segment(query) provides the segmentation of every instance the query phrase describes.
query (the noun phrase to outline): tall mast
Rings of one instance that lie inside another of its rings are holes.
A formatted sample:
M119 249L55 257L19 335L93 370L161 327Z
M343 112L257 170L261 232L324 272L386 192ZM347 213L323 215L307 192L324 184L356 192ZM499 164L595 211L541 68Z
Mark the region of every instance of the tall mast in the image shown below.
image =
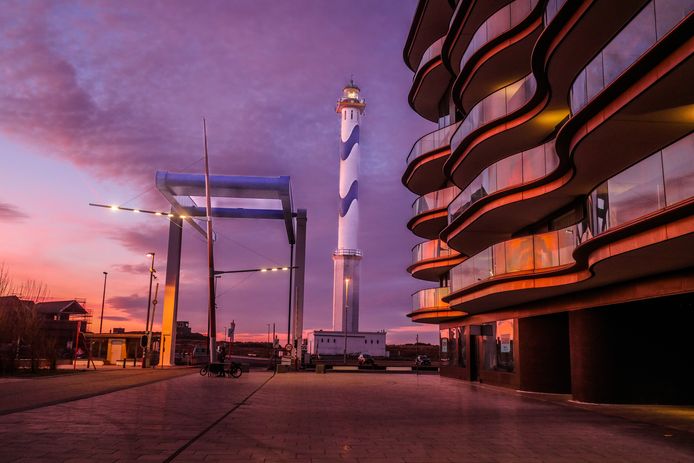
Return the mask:
M213 241L211 206L211 191L209 173L208 146L207 141L206 122L203 117L204 143L204 157L205 179L206 212L207 228L207 243L209 276L208 282L209 292L208 315L209 359L210 363L215 362L216 346L216 299L214 283L215 283L214 264Z

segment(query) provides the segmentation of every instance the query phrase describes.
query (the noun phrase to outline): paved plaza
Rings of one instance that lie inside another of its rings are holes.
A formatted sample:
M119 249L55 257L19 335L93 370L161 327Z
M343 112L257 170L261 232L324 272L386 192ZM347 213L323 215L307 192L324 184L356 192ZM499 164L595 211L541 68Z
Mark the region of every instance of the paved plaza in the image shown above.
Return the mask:
M0 416L0 461L84 461L113 462L117 461L346 462L460 462L464 461L583 462L685 462L694 460L694 433L649 424L479 386L433 375L355 374L277 374L253 371L236 380L204 377L194 373L92 397Z

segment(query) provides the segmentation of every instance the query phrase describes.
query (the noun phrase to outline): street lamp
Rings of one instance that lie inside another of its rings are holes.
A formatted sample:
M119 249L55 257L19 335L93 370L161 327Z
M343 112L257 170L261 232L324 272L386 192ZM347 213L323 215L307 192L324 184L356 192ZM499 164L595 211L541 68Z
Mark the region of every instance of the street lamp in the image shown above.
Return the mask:
M102 298L102 303L101 308L100 321L99 334L102 334L103 316L104 312L105 300L105 295L107 278L108 272L103 271L104 279Z
M151 339L149 332L149 328L150 314L152 298L152 286L154 274L155 273L154 264L155 252L150 252L146 254L146 257L151 257L151 263L149 271L150 275L149 282L149 291L147 311L147 315L145 327L145 333L148 337L147 340L147 344L143 353L143 358L142 367L146 369L147 360Z
M343 332L344 340L344 344L343 361L346 365L347 361L347 323L348 317L347 319L348 303L348 294L350 279L345 277L345 296L344 317Z

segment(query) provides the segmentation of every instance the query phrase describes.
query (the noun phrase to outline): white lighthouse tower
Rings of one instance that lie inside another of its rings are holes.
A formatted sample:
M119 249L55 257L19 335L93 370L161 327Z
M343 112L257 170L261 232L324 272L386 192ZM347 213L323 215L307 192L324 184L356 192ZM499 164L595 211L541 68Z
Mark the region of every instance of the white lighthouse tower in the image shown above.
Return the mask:
M314 330L314 354L329 356L342 356L346 362L361 353L368 353L377 357L384 357L386 353L386 331L367 332L359 331L359 314L360 264L363 257L358 245L359 207L358 195L359 185L358 179L360 160L360 151L359 142L361 121L366 104L364 99L360 97L360 90L351 79L349 84L344 87L342 96L338 100L336 110L340 119L339 180L338 239L337 249L333 253L334 273L332 317L332 331Z
M341 136L339 154L339 197L338 220L338 245L333 254L334 268L333 307L333 330L348 333L359 332L359 308L360 262L363 254L358 247L359 208L358 195L359 186L358 179L360 160L360 149L359 145L360 125L366 104L364 99L360 97L360 90L351 79L349 84L344 87L342 97L338 100L336 111L340 116Z

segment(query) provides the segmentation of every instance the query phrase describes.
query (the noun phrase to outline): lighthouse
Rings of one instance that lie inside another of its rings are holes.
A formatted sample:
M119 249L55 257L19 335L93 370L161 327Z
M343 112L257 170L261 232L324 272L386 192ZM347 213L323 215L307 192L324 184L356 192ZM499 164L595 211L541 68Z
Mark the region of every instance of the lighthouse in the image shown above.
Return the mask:
M333 252L334 270L333 299L333 330L348 333L359 332L359 300L361 251L358 245L359 211L359 202L358 198L359 186L360 147L359 143L361 122L366 104L364 99L360 97L360 88L351 80L345 88L337 103L336 111L340 119L339 175L338 238L337 249Z
M366 103L360 95L360 88L351 80L343 89L342 95L338 100L336 108L340 123L338 209L338 242L332 256L334 267L332 315L332 331L314 330L314 354L329 356L341 356L346 362L362 353L367 353L376 357L386 357L386 334L385 330L368 332L359 330L360 290L360 266L363 256L358 244L359 208L360 129Z

